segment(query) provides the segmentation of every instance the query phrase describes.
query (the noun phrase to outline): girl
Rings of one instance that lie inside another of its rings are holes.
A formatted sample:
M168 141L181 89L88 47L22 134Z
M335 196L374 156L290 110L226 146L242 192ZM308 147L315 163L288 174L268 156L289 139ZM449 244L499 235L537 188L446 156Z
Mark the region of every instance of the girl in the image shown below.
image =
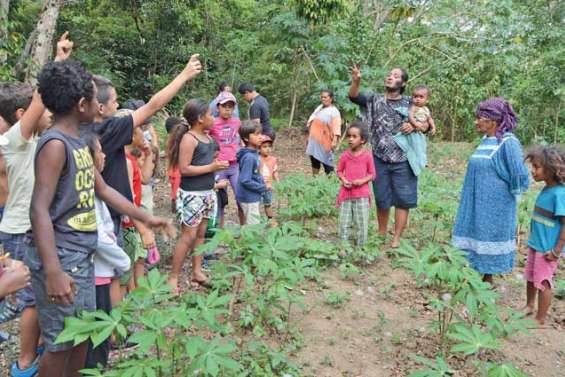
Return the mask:
M186 254L189 250L193 251L203 243L209 218L215 216L217 204L214 188L216 171L228 168L229 162L214 159L214 154L217 147L208 133L214 122L208 104L199 99L191 99L184 107L183 114L190 127L184 123L176 127L168 149L172 167L178 166L181 174L181 182L176 201L177 216L181 224L181 235L174 250L171 273L167 282L174 287L176 293L179 294L178 280ZM207 278L201 270L202 256L192 256L192 272L191 281L202 286L207 286Z
M548 146L535 148L527 154L526 158L531 164L532 177L536 181L542 181L546 184L536 200L531 222L531 230L528 242L529 250L527 264L525 271L525 277L527 281L527 293L526 314L532 314L535 309L535 298L538 294L538 310L535 320L543 326L552 299L553 277L555 273L561 253L565 251L565 150L556 146Z
M363 148L369 138L367 125L363 122L357 120L352 122L347 132L347 136L350 149L345 151L340 158L338 163L337 174L342 184L340 191L337 198L337 206L340 210L339 222L340 238L344 241L348 241L349 235L349 229L353 220L357 229L356 238L356 246L361 247L366 243L368 234L368 226L370 206L370 192L368 182L374 180L376 176L373 158L371 153ZM344 253L342 250L342 257Z

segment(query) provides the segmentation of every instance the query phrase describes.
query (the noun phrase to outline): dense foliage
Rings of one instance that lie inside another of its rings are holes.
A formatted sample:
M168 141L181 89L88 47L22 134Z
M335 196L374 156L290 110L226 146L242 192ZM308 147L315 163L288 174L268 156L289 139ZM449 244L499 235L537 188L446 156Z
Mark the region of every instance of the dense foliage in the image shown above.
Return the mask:
M433 89L432 107L443 137L450 140L472 139L475 134L472 126L473 110L478 101L488 96L501 95L510 99L519 113L521 123L520 136L527 141L535 137L550 141L565 140L563 123L565 90L564 81L564 30L565 8L556 0L515 0L487 1L440 0L300 0L281 2L242 0L207 1L155 0L67 0L58 19L58 33L68 29L76 44L75 57L85 62L93 72L110 75L118 85L122 100L132 97L148 98L156 89L163 86L181 67L191 53L200 52L205 63L205 73L184 94L210 98L215 92L218 82L225 79L235 85L244 80L250 80L270 99L275 115L287 123L295 103L294 122L298 126L315 107L319 88L328 87L337 92L340 107L351 120L357 109L347 100L348 68L353 62L362 64L365 88L379 91L386 71L395 66L407 67L412 78L410 85L425 83ZM8 54L8 64L0 68L0 79L14 78L12 69L37 19L42 2L35 0L11 0L7 40L2 43ZM177 112L185 98L179 98L169 108Z

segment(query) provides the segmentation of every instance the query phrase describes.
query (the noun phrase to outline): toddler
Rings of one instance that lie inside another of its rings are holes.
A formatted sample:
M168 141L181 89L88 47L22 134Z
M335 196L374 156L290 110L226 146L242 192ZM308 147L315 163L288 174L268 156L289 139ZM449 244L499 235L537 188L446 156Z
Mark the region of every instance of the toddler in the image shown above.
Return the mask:
M526 314L534 314L536 293L538 297L538 310L535 319L542 326L545 322L546 316L552 299L553 279L561 253L565 252L565 149L556 146L536 147L526 155L526 159L531 165L533 179L538 182L542 181L546 184L537 198L532 216L530 236L528 242L529 250L525 275L527 282L527 293Z
M265 135L261 143L259 151L260 155L260 170L266 186L266 190L262 195L262 200L266 216L270 221L273 217L273 212L272 208L273 198L273 188L272 184L279 181L277 159L276 157L272 156L273 142L271 138Z
M368 235L368 228L370 208L370 191L368 183L376 178L376 173L372 153L363 148L369 138L368 127L364 122L356 120L351 123L347 132L347 137L350 148L343 153L339 160L337 170L337 175L340 180L342 185L337 198L337 206L340 210L339 221L339 230L340 238L344 241L348 241L349 237L349 231L352 221L356 228L356 235L355 239L357 247L361 247L366 243ZM341 255L344 256L343 250Z

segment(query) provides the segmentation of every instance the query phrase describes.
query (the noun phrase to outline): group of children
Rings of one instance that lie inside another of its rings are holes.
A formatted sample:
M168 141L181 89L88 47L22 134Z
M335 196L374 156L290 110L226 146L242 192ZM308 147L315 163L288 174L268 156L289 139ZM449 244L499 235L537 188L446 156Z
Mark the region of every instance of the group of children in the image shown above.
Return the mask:
M23 310L20 322L20 356L11 369L11 376L34 376L40 367L42 376L71 376L84 367L107 363L110 341L90 350L87 344L55 343L64 326L64 319L86 310L100 309L109 312L144 273L145 263L154 264L160 259L155 240L155 230L173 237L175 230L170 221L152 215L152 184L159 156L157 135L148 123L149 119L169 102L187 82L203 70L197 56L192 56L183 71L147 103L132 103L129 110L118 110L117 93L110 80L88 73L80 63L68 59L73 44L64 36L59 43L57 61L47 64L39 74L37 93L25 85L0 85L0 114L9 126L0 142L8 183L8 195L0 228L4 249L14 259L26 262L31 283L16 292L16 306ZM209 226L223 228L228 185L234 193L240 224L260 223L262 203L267 218L273 218L273 183L279 180L277 161L273 155L273 139L262 134L261 124L254 121L241 122L234 114L238 101L229 90L222 90L211 104L194 98L184 105L183 118L172 117L166 120L168 171L171 188L171 206L181 224L179 237L174 250L168 282L177 294L183 264L188 252L192 255L191 283L198 286L209 286L208 279L202 269L202 257L192 252L204 242ZM536 290L540 291L539 312L548 312L552 279L561 252L565 247L565 166L565 157L560 149L549 147L530 154L534 179L545 181L547 185L538 198L534 220L545 226L532 225L528 266L528 308L533 309ZM341 185L338 197L340 237L347 242L352 222L356 226L355 243L361 248L367 240L371 198L369 183L377 176L372 153L364 147L370 136L365 122L353 121L346 130L349 148L340 156L337 172ZM419 130L430 129L434 132L435 126L426 105L429 92L426 87L417 87L414 103L406 117ZM406 148L412 148L422 141L407 139ZM7 261L0 261L0 270L12 271Z

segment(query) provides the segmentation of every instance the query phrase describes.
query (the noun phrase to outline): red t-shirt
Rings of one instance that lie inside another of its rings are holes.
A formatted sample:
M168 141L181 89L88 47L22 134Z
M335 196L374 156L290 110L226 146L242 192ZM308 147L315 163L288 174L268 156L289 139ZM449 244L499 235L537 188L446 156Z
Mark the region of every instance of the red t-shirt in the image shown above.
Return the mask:
M238 118L232 118L228 120L219 117L215 119L213 127L209 131L210 136L216 141L220 148L218 160L232 162L236 162L236 154L240 147L239 129L241 123Z
M168 170L168 174L169 182L171 186L171 194L170 198L173 200L177 199L176 198L177 192L180 186L181 180L180 170L178 166L174 167L175 168L170 167Z
M364 178L370 175L374 179L376 178L376 174L373 157L371 152L364 150L357 156L353 155L350 150L346 150L339 159L337 170L337 176L344 177L349 181L351 181ZM343 201L348 200L364 198L370 198L370 193L369 184L367 183L361 186L356 186L349 188L342 186L339 192L336 203L338 207Z
M141 199L142 195L141 190L142 190L141 175L141 170L137 162L137 158L126 151L126 157L130 162L132 167L133 177L133 202L137 208L141 206ZM124 227L134 227L133 221L126 216L125 215L121 225Z

